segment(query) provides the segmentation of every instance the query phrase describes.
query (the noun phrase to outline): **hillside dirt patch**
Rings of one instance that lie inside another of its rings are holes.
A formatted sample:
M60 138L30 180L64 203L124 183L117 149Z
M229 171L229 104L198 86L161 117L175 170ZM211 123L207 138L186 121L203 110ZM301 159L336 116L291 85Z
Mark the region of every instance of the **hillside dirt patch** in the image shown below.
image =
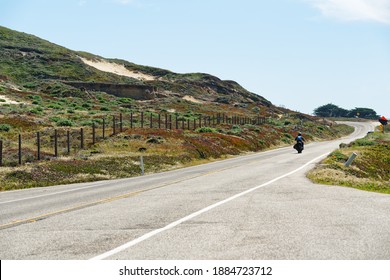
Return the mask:
M202 104L206 103L193 97L188 95L187 95L183 97L183 99L194 103L201 104Z
M2 95L0 95L0 100L6 100L4 101L0 101L0 105L3 104L18 104L20 103L11 99L6 96Z
M128 77L133 78L140 80L149 81L155 80L155 77L153 76L126 69L124 65L122 65L115 63L109 62L105 60L100 60L94 61L90 60L80 57L81 60L86 64L99 70L106 72L112 73L114 74Z

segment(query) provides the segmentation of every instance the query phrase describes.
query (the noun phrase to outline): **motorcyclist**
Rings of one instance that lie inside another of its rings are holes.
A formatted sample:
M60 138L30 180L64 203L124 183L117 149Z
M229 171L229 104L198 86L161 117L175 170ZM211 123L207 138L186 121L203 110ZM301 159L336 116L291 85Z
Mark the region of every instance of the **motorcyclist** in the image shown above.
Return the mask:
M295 138L296 142L296 145L295 143L294 148L298 150L299 153L303 150L304 146L305 139L304 138L300 132L299 132L297 137ZM300 144L302 148L300 151L298 148L298 147Z
M303 145L303 143L305 140L301 133L299 132L297 137L294 139L298 142L296 143L301 142Z

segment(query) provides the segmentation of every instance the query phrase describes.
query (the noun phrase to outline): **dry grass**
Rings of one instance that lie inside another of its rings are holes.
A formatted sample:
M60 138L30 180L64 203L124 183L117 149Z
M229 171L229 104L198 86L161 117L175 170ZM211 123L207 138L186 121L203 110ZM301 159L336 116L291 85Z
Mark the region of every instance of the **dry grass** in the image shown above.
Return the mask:
M317 183L324 184L346 186L364 190L390 194L390 134L375 133L354 142L349 145L341 145L342 147L332 153L314 169L308 173L308 178ZM357 153L358 155L350 167L345 167L344 163L353 152Z

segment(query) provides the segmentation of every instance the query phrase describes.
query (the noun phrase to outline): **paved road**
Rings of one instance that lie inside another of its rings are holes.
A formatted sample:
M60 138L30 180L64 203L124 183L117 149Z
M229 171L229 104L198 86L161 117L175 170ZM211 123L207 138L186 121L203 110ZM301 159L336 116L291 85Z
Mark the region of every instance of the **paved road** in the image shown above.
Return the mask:
M370 123L352 123L357 128L351 136L335 141L307 144L303 154L298 154L290 147L250 155L189 168L134 178L0 193L0 259L222 259L390 259L390 196L346 188L311 184L305 177L305 172L324 156L341 144L363 136L374 127Z

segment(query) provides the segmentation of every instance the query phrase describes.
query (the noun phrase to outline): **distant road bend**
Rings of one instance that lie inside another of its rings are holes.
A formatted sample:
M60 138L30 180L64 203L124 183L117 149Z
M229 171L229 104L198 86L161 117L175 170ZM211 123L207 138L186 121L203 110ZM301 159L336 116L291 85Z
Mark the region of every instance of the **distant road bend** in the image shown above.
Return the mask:
M308 144L301 155L290 147L268 151L183 169L134 178L6 192L0 193L0 259L231 259L390 259L390 196L347 188L312 184L305 176L306 172L340 144L362 137L374 127L371 123L349 123L355 127L355 132L349 136L339 140Z

